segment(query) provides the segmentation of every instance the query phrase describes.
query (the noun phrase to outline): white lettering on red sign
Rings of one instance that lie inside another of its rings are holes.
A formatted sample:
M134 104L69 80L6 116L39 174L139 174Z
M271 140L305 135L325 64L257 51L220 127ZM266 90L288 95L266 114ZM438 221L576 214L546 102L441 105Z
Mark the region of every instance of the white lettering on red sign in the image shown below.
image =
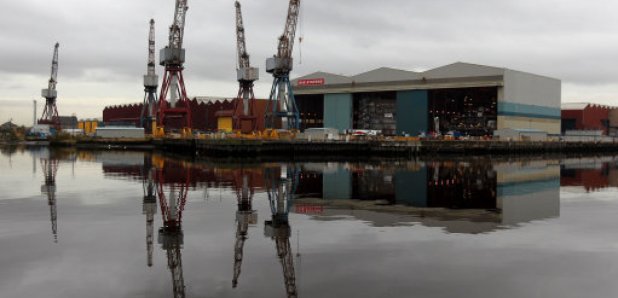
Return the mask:
M298 86L317 86L324 85L325 83L325 79L323 78L316 78L314 79L306 79L298 80Z

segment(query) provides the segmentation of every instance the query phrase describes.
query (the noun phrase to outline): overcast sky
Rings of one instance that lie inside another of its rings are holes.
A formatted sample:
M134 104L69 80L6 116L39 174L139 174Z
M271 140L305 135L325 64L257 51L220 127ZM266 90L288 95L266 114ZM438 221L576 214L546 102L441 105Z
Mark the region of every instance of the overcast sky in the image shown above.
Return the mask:
M618 6L617 1L599 0L593 2L568 0L437 0L431 1L409 0L302 0L301 17L297 36L304 36L303 44L295 46L295 69L291 77L304 75L318 70L347 75L351 75L384 66L408 70L424 70L458 61L510 68L554 77L563 80L563 102L589 101L618 106L618 20L615 16ZM58 84L58 107L61 115L77 114L79 118L101 117L105 105L141 102L143 97L142 76L146 70L148 22L153 17L157 23L157 50L165 45L174 10L175 0L117 0L95 1L73 0L22 0L4 2L0 11L0 123L11 119L20 124L32 124L32 100L37 99L40 114L44 100L39 91L47 86L54 42L60 42L60 60ZM235 72L236 54L234 0L189 0L184 46L187 50L185 77L188 96L210 96L233 97L237 91ZM242 0L248 47L254 65L261 68L261 79L256 85L256 97L266 97L273 79L264 72L264 60L276 52L277 38L282 32L288 4L285 0ZM162 76L162 67L156 70Z

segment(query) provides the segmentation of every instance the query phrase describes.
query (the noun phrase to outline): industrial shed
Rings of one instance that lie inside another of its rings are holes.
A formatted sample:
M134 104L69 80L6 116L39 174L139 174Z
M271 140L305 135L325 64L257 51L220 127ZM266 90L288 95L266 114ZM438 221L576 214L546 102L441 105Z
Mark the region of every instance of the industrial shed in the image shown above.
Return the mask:
M564 103L561 107L562 129L563 135L567 131L584 131L595 130L602 131L602 135L608 135L610 126L610 114L615 108L604 105L589 103ZM613 121L614 125L618 125L618 121ZM612 119L616 120L616 116Z
M468 135L491 135L495 129L533 129L553 134L560 134L561 81L553 78L502 68L458 62L423 72L417 72L386 68L380 68L352 76L345 76L324 72L316 72L293 80L292 84L301 115L301 128L320 127L332 127L343 131L349 129L363 129L380 130L387 135L438 130L443 133L456 130Z

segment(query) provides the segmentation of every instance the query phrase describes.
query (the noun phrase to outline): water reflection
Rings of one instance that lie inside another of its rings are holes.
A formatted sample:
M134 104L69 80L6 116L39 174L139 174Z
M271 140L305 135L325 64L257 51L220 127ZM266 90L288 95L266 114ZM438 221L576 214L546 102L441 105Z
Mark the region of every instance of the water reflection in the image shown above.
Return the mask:
M260 179L260 168L247 168L242 164L240 169L232 170L234 184L234 188L237 198L236 222L237 226L235 235L236 241L234 247L234 260L232 286L236 288L238 284L238 280L240 276L242 264L244 244L248 237L248 232L249 226L256 226L258 219L257 212L252 208L253 196Z
M56 195L56 175L57 173L59 160L50 158L41 158L40 161L42 169L44 176L44 183L41 187L41 192L47 196L47 200L50 210L50 218L54 242L57 243L58 241L57 218Z
M554 227L574 213L567 208L563 218L540 225L530 222L560 217L560 184L591 191L615 185L616 159L611 157L583 159L511 159L470 158L465 160L421 160L378 162L302 162L294 163L191 161L135 152L53 152L33 152L33 173L40 169L42 174L35 177L36 206L41 207L39 187L47 199L53 235L58 238L57 193L63 203L62 243L54 247L68 249L67 254L76 253L75 240L89 234L98 222L90 223L88 229L75 228L75 213L91 214L93 209L109 217L108 222L127 224L137 219L137 224L127 228L126 234L136 241L134 275L144 275L126 283L145 292L135 296L193 296L206 289L214 296L245 296L258 289L256 296L314 296L316 286L331 282L323 291L344 288L369 293L408 293L413 286L393 281L412 266L423 265L437 272L450 272L444 268L459 269L452 263L474 259L476 263L460 270L493 270L495 263L481 265L486 258L474 258L489 252L494 252L492 260L505 259L515 262L519 247L529 248L537 238L525 238L520 246L517 237L534 231L546 236L547 226ZM69 169L67 162L76 159L93 163L76 167L80 178L79 170L96 169L96 180L102 175L108 180L105 189L119 184L124 192L135 190L129 197L143 200L126 200L121 194L111 193L117 198L101 206L81 205L70 192L86 191L66 184L63 172ZM396 260L381 272L378 281L389 287L400 287L396 292L381 292L357 281L380 266L391 257ZM310 261L301 267L290 242L303 229L303 249ZM204 203L197 197L215 188L232 200ZM193 212L212 212L206 217L183 221L185 206ZM338 258L348 258L350 265L338 264L325 278L323 269ZM462 243L462 260L447 258L457 253L447 248ZM500 248L513 246L513 255L492 250L501 239ZM456 279L461 271L456 274L432 275L428 279ZM204 239L226 239L204 250ZM412 244L421 258L406 258ZM30 157L26 157L26 175L30 177ZM444 244L436 254L433 239ZM208 257L208 269L198 263ZM131 247L130 242L120 237L124 247ZM128 217L121 212L131 207ZM388 240L383 245L375 246L382 239ZM486 243L477 251L476 243ZM585 214L576 221L591 218ZM21 159L14 157L16 166Z
M300 169L293 164L277 167L265 167L264 172L271 212L271 220L265 222L265 236L269 237L274 240L278 257L282 267L286 291L288 297L297 297L296 280L295 276L293 255L290 243L291 229L289 221L289 215L290 209L298 183L298 179L300 174Z
M606 156L604 157L588 157L577 159L571 159L563 161L561 168L561 186L570 187L581 187L587 192L595 192L610 187L618 187L618 160L612 156Z
M182 264L182 256L181 252L184 242L184 236L182 228L182 215L186 202L191 180L191 173L190 166L182 162L169 159L165 160L156 157L152 159L156 167L156 175L157 193L163 221L163 227L159 228L158 239L158 243L161 244L161 248L166 251L168 267L172 275L172 282L174 297L180 298L185 297L185 288Z
M33 175L36 175L36 159L38 155L44 181L40 188L42 194L47 198L47 202L49 210L52 234L54 243L58 243L58 218L56 193L57 193L56 181L60 160L69 161L74 165L75 159L75 152L72 150L49 150L46 148L40 147L32 151L32 161Z
M483 233L525 222L559 216L560 165L558 160L501 162L484 159L472 159L467 161L417 161L383 164L324 164L321 170L314 164L304 177L312 181L316 175L322 175L322 197L318 199L296 199L296 212L312 215L315 220L334 220L351 216L379 226L407 225L411 222L444 228L447 232L462 233Z

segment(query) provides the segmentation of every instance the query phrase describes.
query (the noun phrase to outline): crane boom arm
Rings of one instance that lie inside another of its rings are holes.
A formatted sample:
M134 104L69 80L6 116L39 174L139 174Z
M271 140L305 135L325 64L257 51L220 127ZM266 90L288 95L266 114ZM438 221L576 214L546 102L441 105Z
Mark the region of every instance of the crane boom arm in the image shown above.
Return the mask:
M183 41L186 12L188 9L188 5L187 7L188 0L176 0L176 4L174 18L174 22L170 28L169 43L169 47L175 49L181 49Z
M278 58L291 58L293 49L295 35L299 13L300 5L300 0L290 0L289 5L288 13L284 30L284 32L279 39L278 54Z
M250 68L250 61L249 56L247 52L245 38L245 31L243 23L241 8L241 3L237 1L235 2L236 12L236 26L237 40L238 62L238 69L246 68Z
M147 75L150 76L154 76L155 74L155 22L152 18L150 21L150 27L148 45L148 54Z
M56 90L57 79L58 69L58 55L59 43L56 43L55 45L51 69L51 74L48 86L49 91L50 90Z

